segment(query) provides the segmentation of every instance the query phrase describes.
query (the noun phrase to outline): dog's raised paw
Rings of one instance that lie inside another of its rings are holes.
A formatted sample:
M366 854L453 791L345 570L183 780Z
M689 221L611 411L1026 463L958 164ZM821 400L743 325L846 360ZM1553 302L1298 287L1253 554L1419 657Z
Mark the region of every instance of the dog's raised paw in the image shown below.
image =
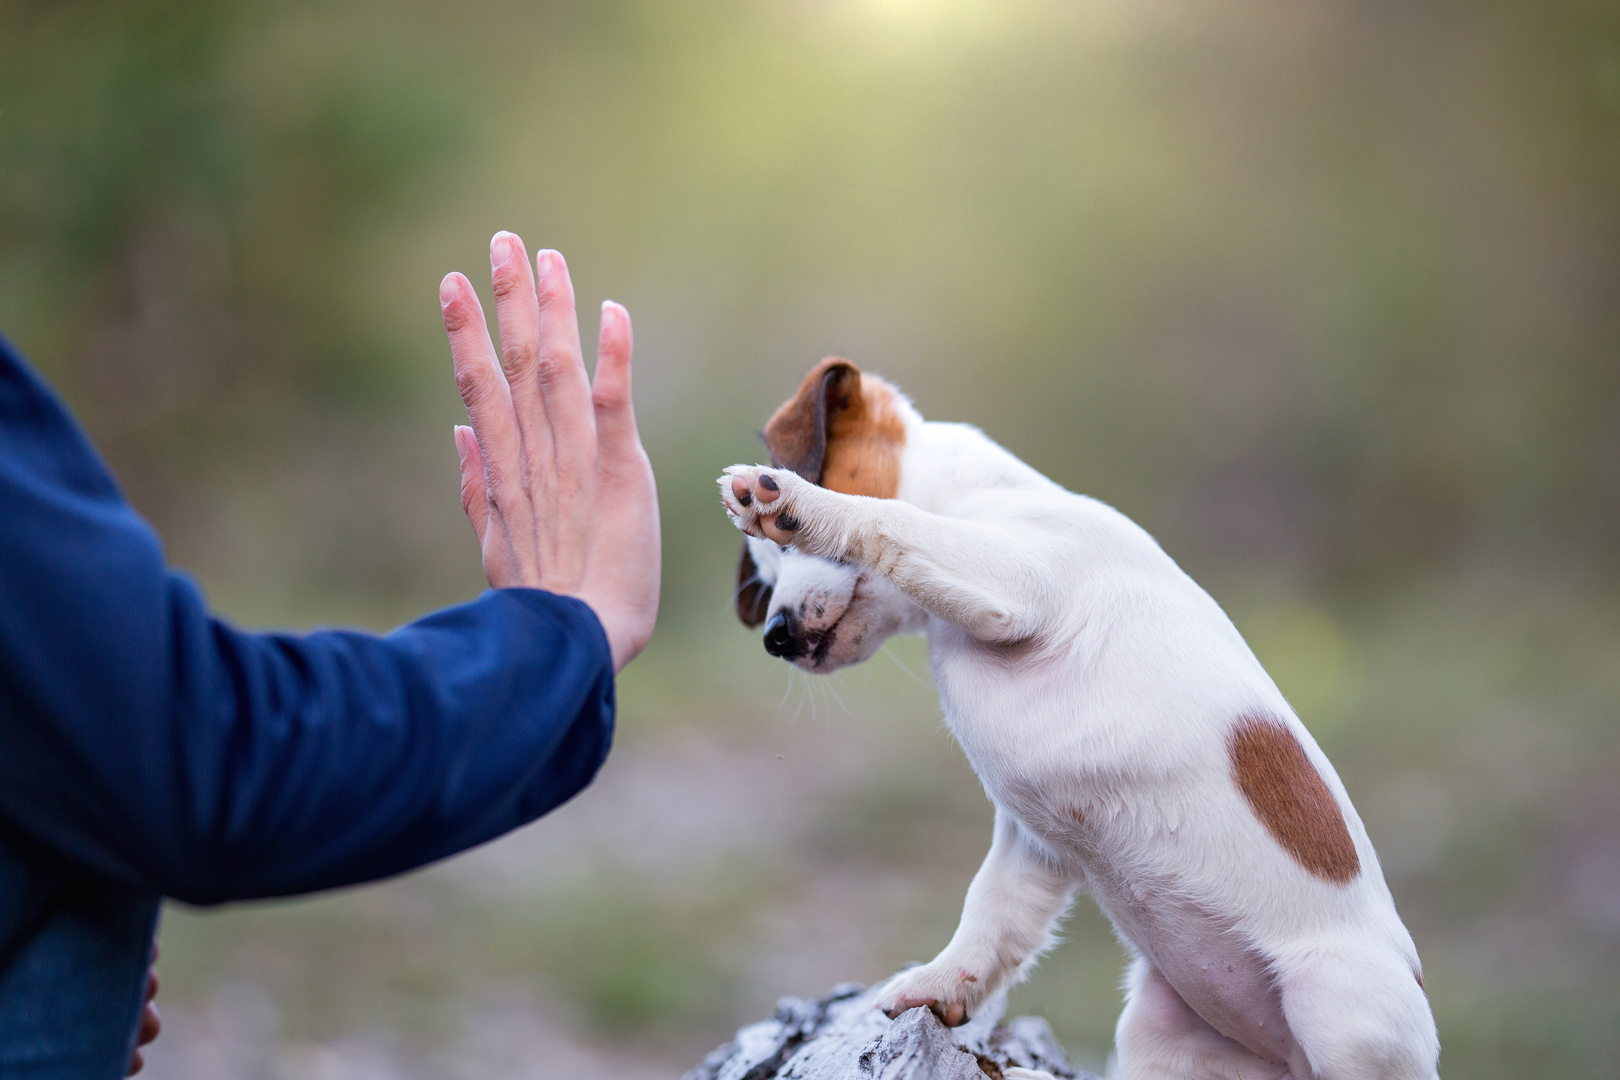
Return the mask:
M793 543L802 523L792 508L792 489L801 479L787 471L760 466L732 465L718 480L723 503L734 523L745 533L785 545Z

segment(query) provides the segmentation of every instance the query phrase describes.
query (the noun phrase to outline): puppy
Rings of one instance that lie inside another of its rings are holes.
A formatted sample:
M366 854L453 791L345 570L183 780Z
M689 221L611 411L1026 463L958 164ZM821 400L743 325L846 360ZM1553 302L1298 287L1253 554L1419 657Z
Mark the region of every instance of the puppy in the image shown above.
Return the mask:
M895 975L883 992L888 1014L926 1005L952 1026L1032 968L1077 889L1089 890L1131 954L1115 1040L1121 1077L1334 1080L1437 1077L1438 1041L1414 944L1398 915L1365 830L1334 769L1220 607L1139 526L1103 503L1062 489L970 426L925 421L892 385L833 357L817 366L764 428L772 466L731 466L719 480L724 507L746 536L738 572L737 613L748 626L763 626L766 651L820 674L866 660L891 634L925 632L946 720L996 807L992 847L968 890L958 931L933 962Z

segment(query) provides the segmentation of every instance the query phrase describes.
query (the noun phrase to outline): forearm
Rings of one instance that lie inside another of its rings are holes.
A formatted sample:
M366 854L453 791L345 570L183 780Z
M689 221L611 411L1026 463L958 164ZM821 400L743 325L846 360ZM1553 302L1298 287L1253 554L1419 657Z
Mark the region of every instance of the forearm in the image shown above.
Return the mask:
M198 894L182 898L208 900L302 892L391 875L484 842L555 807L589 782L608 750L613 713L613 684L608 644L593 613L581 602L531 590L492 591L476 602L438 613L382 639L356 633L324 632L299 640L240 635L236 642L259 666L255 673L240 666L225 694L254 700L227 732L214 727L210 745L194 747L188 758L219 776L231 775L230 759L248 749L256 759L207 810L173 825L213 855L219 878L189 882L184 854L170 869L173 882Z
M1050 931L1055 921L1068 907L1075 882L1042 859L1019 834L1019 826L1008 814L998 809L995 836L991 849L968 889L959 926L945 952L976 971L995 972L997 978L1008 978L1051 945Z
M612 680L606 639L583 603L525 590L493 591L474 603L438 613L384 638L334 630L301 637L244 634L210 618L186 582L173 580L166 615L154 629L167 642L126 673L128 685L100 684L98 694L43 694L36 714L0 735L0 815L70 860L111 879L199 903L309 891L391 875L475 845L547 811L588 783L606 751L611 732ZM70 666L50 680L60 686L77 682ZM105 664L92 655L80 658L92 673ZM130 710L108 722L121 699Z

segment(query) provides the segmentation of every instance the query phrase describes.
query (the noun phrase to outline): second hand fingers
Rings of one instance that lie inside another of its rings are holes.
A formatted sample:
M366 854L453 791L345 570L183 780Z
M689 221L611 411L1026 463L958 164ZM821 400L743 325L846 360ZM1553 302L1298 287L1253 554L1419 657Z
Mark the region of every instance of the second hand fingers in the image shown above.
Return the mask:
M461 476L461 497L464 511L473 527L481 549L484 544L489 518L485 464L473 430L469 427L457 425L453 429Z
M534 477L544 477L550 467L552 435L540 384L540 307L534 276L521 237L503 230L495 234L490 245L491 277L496 301L501 367L509 388L518 431Z
M565 261L557 251L543 250L537 255L536 266L540 320L538 376L539 387L551 425L558 468L576 475L559 477L570 487L578 487L594 467L596 433L590 390L583 363L573 288Z
M454 272L441 281L440 295L445 327L449 336L457 385L483 453L490 497L504 509L503 518L510 526L532 520L529 497L521 482L522 445L513 410L510 391L501 370L475 293L465 276Z

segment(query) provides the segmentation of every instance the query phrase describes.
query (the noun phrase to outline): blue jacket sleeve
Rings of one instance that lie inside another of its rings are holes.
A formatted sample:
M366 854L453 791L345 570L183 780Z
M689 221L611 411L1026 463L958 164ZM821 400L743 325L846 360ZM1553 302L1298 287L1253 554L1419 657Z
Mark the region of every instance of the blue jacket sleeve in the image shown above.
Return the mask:
M391 875L483 842L560 805L590 781L608 750L613 720L613 677L607 640L594 614L580 601L522 588L494 591L383 636L328 630L300 636L244 633L210 616L195 585L166 569L157 536L133 510L65 409L0 337L0 825L76 866L125 885L200 903L307 892Z

